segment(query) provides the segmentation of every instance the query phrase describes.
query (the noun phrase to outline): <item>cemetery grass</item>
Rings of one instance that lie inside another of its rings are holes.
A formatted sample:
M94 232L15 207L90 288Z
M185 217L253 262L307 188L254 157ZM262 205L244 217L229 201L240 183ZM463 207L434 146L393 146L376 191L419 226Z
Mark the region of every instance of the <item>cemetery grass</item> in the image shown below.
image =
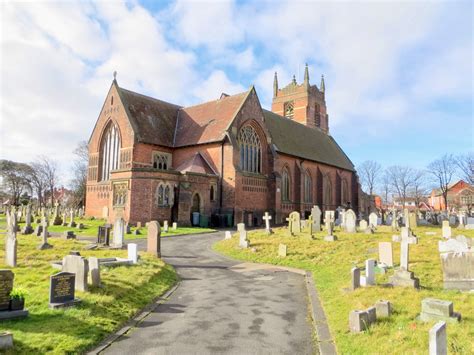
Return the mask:
M264 263L300 268L313 272L314 278L338 352L351 354L396 353L425 354L428 349L428 332L435 322L423 323L415 319L420 313L422 299L429 297L452 301L454 305L454 311L462 313L462 321L458 324L447 324L448 344L448 353L474 354L474 294L450 290L444 290L441 264L438 249L438 242L441 238L441 227L418 227L413 231L419 238L419 245L410 245L410 268L420 280L421 290L398 287L394 288L384 286L393 273L393 269L389 269L386 275L376 274L377 285L348 291L351 282L350 269L355 266L364 268L366 259L373 258L378 259L378 241L391 241L391 227L381 226L374 235L344 233L336 229L335 233L339 240L335 242L324 242L325 232L316 233L315 240L304 239L308 234L303 232L298 236L290 238L287 228L274 228L275 235L267 236L264 231L249 231L250 246L257 248L256 252L238 247L238 234L231 239L218 242L212 247L217 251L236 259ZM393 304L394 312L390 318L384 320L380 319L365 332L358 334L351 334L348 329L349 311L357 309L366 309L382 299L388 300ZM398 267L400 258L400 243L393 243L394 259L395 267ZM278 247L280 243L288 245L288 253L286 258L278 257ZM463 234L468 237L474 237L474 230L466 230L458 231L453 229L453 235ZM437 232L435 236L425 235L426 231Z
M77 236L92 237L96 237L98 233L98 227L106 223L105 219L89 219L74 219L77 224L81 223L84 225L84 229L80 229L76 227L60 226L56 226L52 225L48 226L48 231L53 234L61 234L66 231L73 231ZM205 233L214 232L216 229L197 227L178 227L174 232L170 225L169 231L166 233L162 231L161 236L164 237L176 235L183 235ZM125 240L131 240L143 238L146 238L147 234L147 227L143 226L140 230L140 234L137 235L133 234L135 227L131 227L131 233L125 235ZM6 224L6 217L0 217L0 224ZM26 224L23 222L19 223L20 229ZM32 223L33 230L37 225L37 223Z
M48 242L53 245L52 249L40 251L36 249L40 241L38 237L31 235L25 236L18 234L18 266L12 269L15 275L13 287L21 287L27 291L25 306L31 314L25 319L0 322L0 330L13 332L15 348L12 353L25 354L36 354L51 353L58 354L83 352L97 344L109 334L115 331L134 314L175 284L177 277L174 269L157 258L145 253L140 253L141 258L138 265L109 268L101 268L102 288L91 288L89 292L76 292L76 297L82 298L82 303L74 308L59 310L48 309L50 276L60 271L51 267L50 262L54 260L60 260L72 250L79 250L82 256L111 257L127 257L127 251L83 250L88 243L49 237ZM4 256L4 232L0 236L0 268L8 268L3 264ZM0 229L4 231L5 226L1 224Z

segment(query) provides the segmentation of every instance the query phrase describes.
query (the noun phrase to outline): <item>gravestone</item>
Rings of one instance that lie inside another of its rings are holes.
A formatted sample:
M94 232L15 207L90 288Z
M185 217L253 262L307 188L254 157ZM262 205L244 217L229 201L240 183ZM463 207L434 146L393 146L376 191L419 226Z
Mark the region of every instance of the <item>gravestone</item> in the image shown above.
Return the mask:
M244 248L248 248L249 246L249 242L247 238L247 232L245 229L245 224L242 223L243 227L243 229L241 225L240 227L239 236L239 247Z
M461 314L454 312L453 307L453 302L449 301L442 300L430 298L426 298L422 300L421 312L419 318L422 322L439 321L444 321L452 323L458 323L461 319Z
M0 311L8 311L10 306L10 292L12 291L13 287L14 274L11 270L3 269L0 272Z
M361 286L364 286L375 285L375 270L376 260L372 259L368 259L365 263L365 271L366 275L365 276L361 276L360 280Z
M168 222L166 219L164 222L163 228L163 232L166 233L169 231L169 227Z
M368 315L368 319L369 325L370 325L376 322L376 316L377 318L376 311L376 307L374 306L370 307L366 310L366 311Z
M88 260L80 256L72 255L68 255L63 258L62 265L62 271L71 273L75 274L75 289L79 291L83 291L84 292L88 290L87 279L88 281L88 275L89 271Z
M392 310L392 306L390 302L385 300L380 300L375 303L377 317L382 318L386 318L391 316Z
M42 240L39 246L38 247L39 250L43 250L52 248L52 244L51 246L48 242L48 234L49 236L47 224L45 221L42 227L42 231L41 236Z
M172 226L172 230L175 231L177 230L177 222L173 222Z
M11 267L16 267L17 263L17 217L15 213L11 213L8 220L7 229L7 235L5 241L5 264Z
M320 232L321 230L321 212L320 208L316 205L311 209L311 214L313 222L312 223L313 227L312 227L314 232Z
M237 231L239 232L245 230L245 224L243 223L238 223L237 226Z
M447 355L447 343L446 326L446 322L442 321L438 321L430 330L429 333L429 355Z
M147 252L152 254L157 257L161 257L161 249L160 238L161 232L159 223L156 221L152 221L148 224L147 247Z
M13 335L11 332L5 331L0 331L0 350L4 350L3 351L13 348L14 344L13 343Z
M465 291L474 290L474 251L469 252L453 252L441 254L441 259L443 274L443 281L444 289L451 289Z
M59 203L56 201L54 205L53 221L53 225L61 225L63 222L59 214Z
M289 223L289 230L291 235L293 235L301 232L300 214L296 211L290 213L289 218L287 218L287 220Z
M325 221L324 219L325 224L325 228L328 232L329 231L329 227L331 222L333 223L333 227L334 227L335 217L335 212L333 211L325 211ZM330 235L332 234L331 232Z
M100 267L99 259L95 257L89 257L88 261L89 265L89 269L91 280L91 285L95 287L99 287L101 286Z
M448 252L456 252L460 253L465 252L469 252L469 247L467 243L467 237L465 241L461 239L460 240L456 239L449 239L446 241L438 241L438 246L439 252L443 253Z
M393 261L393 252L392 243L390 242L379 242L379 249L378 247L379 255L379 262L389 267L393 267L394 266Z
M230 231L226 231L225 234L225 240L231 239L232 237L231 233Z
M348 233L356 233L356 215L353 210L350 209L345 212L345 231Z
M349 319L349 328L352 333L358 333L362 332L368 328L369 324L369 320L367 311L355 310L350 312Z
M131 227L129 223L127 222L125 226L125 233L127 234L131 234Z
M124 239L124 232L125 222L123 218L119 217L115 222L114 224L113 235L113 241L111 246L115 248L121 248L123 247Z
M372 212L369 216L369 225L372 227L377 227L378 223L378 217L376 213Z
M366 221L362 219L359 223L359 228L361 231L365 231L368 227L369 226L367 222L368 221Z
M142 228L142 223L141 222L137 222L136 224L136 228L138 229Z
M127 246L128 255L128 259L133 261L131 262L135 265L138 261L138 245L134 243L129 243Z
M72 208L70 211L70 221L68 226L71 227L76 227L76 222L74 220L74 211Z
M280 257L286 257L287 255L287 245L283 244L279 244L278 255Z
M409 245L418 243L412 238L406 238L401 239L400 265L401 266L395 270L394 275L389 279L393 286L398 286L419 288L419 279L414 277L414 273L410 271L408 267L409 261Z
M0 270L0 321L12 319L17 318L23 318L28 316L29 312L25 309L19 310L10 310L10 294L13 288L14 280L14 273L10 270L2 269L4 270Z
M50 277L50 288L49 303L49 307L53 309L63 307L73 306L81 301L75 298L75 279L76 277L74 273L66 272L60 272Z
M328 227L328 235L323 238L325 239L323 240L332 242L337 240L337 238L334 234L334 222L329 222L329 223L325 225Z
M74 231L66 231L64 232L63 233L63 239L76 239L76 235L75 235Z
M360 279L361 277L360 272L360 268L356 267L353 267L351 270L351 290L354 290L360 287Z
M267 212L266 211L263 218L262 218L265 222L265 230L267 234L272 234L272 230L270 226L270 221L272 218L272 216Z
M449 225L449 221L443 221L442 224L442 234L443 238L450 239L452 235L451 227Z
M27 235L33 233L33 229L31 225L32 217L31 205L29 203L26 208L26 218L25 220L26 224L22 231L22 234Z

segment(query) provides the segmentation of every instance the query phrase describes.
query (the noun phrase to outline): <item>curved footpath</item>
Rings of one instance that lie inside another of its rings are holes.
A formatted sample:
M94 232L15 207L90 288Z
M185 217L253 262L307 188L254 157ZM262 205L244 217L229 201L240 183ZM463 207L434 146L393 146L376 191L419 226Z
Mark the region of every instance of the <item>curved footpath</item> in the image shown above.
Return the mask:
M164 260L175 267L181 279L179 285L166 301L156 307L134 327L114 341L100 353L111 354L312 354L316 352L311 340L313 331L308 311L307 294L303 275L272 267L248 263L242 264L219 255L211 250L212 243L223 238L223 232L209 234L169 237L162 239L162 255ZM146 240L136 240L140 250L145 250Z

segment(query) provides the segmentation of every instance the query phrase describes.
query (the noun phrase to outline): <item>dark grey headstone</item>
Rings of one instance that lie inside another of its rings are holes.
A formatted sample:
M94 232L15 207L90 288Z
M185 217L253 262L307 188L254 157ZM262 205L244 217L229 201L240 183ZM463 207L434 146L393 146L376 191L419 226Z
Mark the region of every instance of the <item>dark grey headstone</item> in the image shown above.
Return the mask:
M0 311L2 311L9 310L10 302L10 293L13 287L14 273L10 270L9 270L4 269L0 270Z
M62 304L74 301L75 291L75 274L67 272L60 272L50 277L50 304Z

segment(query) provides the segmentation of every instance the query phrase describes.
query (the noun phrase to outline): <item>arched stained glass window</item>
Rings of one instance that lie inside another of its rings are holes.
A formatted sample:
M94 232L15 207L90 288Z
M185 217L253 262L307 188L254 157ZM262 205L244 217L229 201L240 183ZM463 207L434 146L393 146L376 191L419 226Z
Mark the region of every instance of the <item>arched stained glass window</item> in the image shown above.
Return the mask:
M120 134L116 123L110 122L106 129L102 138L101 147L101 166L100 170L101 172L100 177L102 182L110 179L110 172L119 168L120 154L121 143Z
M307 171L304 176L304 201L307 203L311 203L312 201L312 183L311 176L308 171Z
M282 188L281 194L282 198L282 201L290 201L290 180L288 171L285 167L282 172L282 184L281 182Z
M244 171L255 173L261 173L261 147L260 140L255 130L251 126L247 125L240 130L238 139L240 147L240 168Z
M157 204L160 206L164 205L164 189L163 185L160 184L158 188L157 195Z

